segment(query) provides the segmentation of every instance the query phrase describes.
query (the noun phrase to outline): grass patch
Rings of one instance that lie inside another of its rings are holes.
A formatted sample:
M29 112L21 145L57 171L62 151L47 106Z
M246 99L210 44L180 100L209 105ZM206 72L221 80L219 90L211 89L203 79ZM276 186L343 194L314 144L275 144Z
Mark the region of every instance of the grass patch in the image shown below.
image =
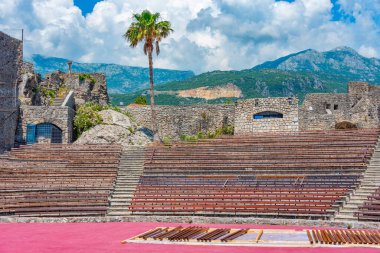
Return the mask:
M226 125L225 127L219 128L214 131L210 131L206 133L204 132L199 132L195 135L183 135L180 137L181 141L188 142L196 142L203 139L214 139L219 137L223 135L233 135L234 133L234 126L230 125Z

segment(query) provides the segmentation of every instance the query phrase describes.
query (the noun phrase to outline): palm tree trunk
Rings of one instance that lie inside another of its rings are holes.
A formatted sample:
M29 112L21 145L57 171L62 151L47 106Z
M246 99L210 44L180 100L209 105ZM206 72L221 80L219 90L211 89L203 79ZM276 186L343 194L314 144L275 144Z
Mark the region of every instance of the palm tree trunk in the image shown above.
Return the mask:
M159 140L158 131L158 127L157 122L155 108L154 95L154 91L153 72L153 59L152 54L153 48L150 48L149 50L148 48L149 67L150 87L150 98L151 116L152 120L151 121L152 125L152 129L154 136L154 141L158 141Z

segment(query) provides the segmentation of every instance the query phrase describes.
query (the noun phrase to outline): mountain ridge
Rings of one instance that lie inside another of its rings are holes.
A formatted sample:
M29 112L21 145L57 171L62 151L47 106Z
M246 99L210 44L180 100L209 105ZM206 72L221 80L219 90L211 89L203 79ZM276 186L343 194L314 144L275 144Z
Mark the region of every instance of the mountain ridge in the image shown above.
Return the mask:
M110 93L127 93L146 88L149 86L149 68L103 63L85 63L73 62L72 67L72 72L98 72L105 73L107 77L107 85ZM34 64L35 71L39 73L43 76L47 73L58 70L67 72L68 68L67 63L67 59L55 57L49 57L37 54L35 54L25 60ZM192 71L173 70L156 68L154 69L155 79L155 83L158 85L170 81L184 80L195 75Z
M304 50L299 52L282 57L273 61L265 62L250 69L238 71L215 71L204 73L178 82L169 82L156 87L158 91L175 91L205 87L211 87L222 86L230 83L236 85L242 92L244 98L268 97L283 96L281 97L294 96L298 96L301 102L307 93L342 93L347 92L347 83L351 81L361 81L368 82L372 84L380 83L380 60L375 58L367 58L361 55L353 49L348 47L339 47L328 51L322 52L311 49ZM171 95L167 95L161 94L156 97L157 104L180 104L203 103L222 103L230 100L228 99L217 99L212 101L202 100L198 98L181 98ZM140 93L135 93L130 95L118 96L113 96L114 103L124 102L129 103L132 97L136 96Z
M220 98L212 100L208 100L197 97L182 97L178 96L180 90L204 89L212 89L231 84L237 86L242 92L242 98L285 96L297 96L301 99L308 93L331 93L346 92L348 81L364 81L373 84L380 83L380 60L375 58L366 58L351 48L343 46L328 51L322 52L312 49L308 49L282 57L272 61L268 61L249 69L243 70L222 71L218 70L197 75L190 71L180 71L155 69L155 88L158 92L156 100L157 104L181 104L204 103L224 103L232 98ZM150 95L146 92L149 79L148 68L122 66L115 64L97 64L73 63L73 71L88 72L97 72L101 70L111 76L107 78L110 96L114 104L124 103L125 104L132 103L135 97L139 95ZM59 67L67 71L66 59L40 56L34 59L37 72L48 72ZM42 62L45 58L48 62Z

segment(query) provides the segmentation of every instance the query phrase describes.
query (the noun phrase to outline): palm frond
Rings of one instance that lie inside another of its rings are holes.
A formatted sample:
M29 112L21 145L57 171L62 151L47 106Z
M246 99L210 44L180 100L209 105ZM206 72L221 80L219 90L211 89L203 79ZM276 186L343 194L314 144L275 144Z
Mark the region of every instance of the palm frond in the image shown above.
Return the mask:
M159 21L161 17L159 13L152 13L148 10L144 10L139 15L138 13L133 15L134 20L123 37L129 42L131 47L136 47L140 42L144 42L143 50L145 54L152 51L155 47L156 54L159 55L160 51L160 43L162 39L168 37L173 31L170 21Z

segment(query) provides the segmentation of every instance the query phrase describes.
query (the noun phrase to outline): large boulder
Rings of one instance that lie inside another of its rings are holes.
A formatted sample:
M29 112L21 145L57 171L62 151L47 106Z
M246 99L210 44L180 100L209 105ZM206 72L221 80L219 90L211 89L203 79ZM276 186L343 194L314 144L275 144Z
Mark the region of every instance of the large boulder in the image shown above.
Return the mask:
M125 115L116 111L110 109L108 110L104 110L99 112L99 114L102 118L103 120L103 124L112 125L117 125L127 129L132 127L132 125L131 121L128 116Z
M83 133L80 137L76 142L76 143L81 144L113 144L120 143L120 141L127 139L130 133L129 130L117 125L98 125Z
M102 124L98 125L83 133L80 137L75 143L82 144L120 144L125 147L137 145L138 146L144 146L150 144L153 140L153 136L152 132L148 129L139 127L127 116L121 113L117 112L113 110L104 110L99 113L103 120Z

